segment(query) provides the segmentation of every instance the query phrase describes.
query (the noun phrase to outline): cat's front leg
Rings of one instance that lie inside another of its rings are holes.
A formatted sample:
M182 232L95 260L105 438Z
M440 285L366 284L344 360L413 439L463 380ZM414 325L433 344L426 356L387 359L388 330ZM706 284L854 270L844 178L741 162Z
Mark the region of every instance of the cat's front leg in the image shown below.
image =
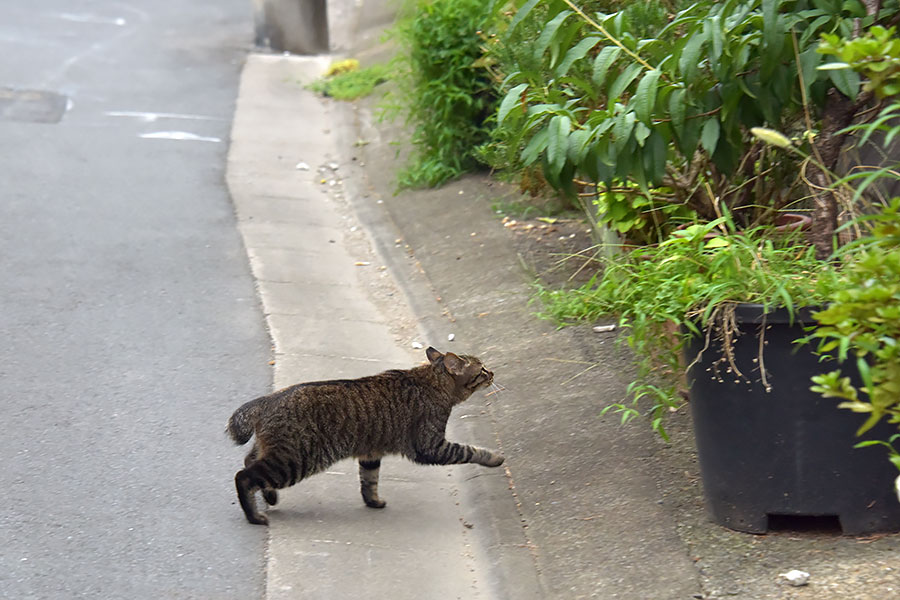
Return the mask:
M385 508L386 502L380 499L378 493L378 485L380 466L381 461L379 456L365 456L359 458L359 473L362 496L366 505L372 508Z
M473 463L489 467L497 467L503 464L505 458L499 454L483 448L455 443L447 440L444 440L428 449L417 449L414 457L415 461L424 464L439 464L443 465Z

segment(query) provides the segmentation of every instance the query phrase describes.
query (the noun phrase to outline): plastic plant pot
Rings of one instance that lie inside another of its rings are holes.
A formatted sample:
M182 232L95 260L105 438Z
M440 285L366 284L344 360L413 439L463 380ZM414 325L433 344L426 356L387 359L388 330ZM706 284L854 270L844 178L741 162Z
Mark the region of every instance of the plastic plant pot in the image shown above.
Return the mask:
M733 345L733 362L744 377L738 377L716 342L712 342L688 373L691 407L705 498L714 521L729 528L750 533L766 533L771 517L836 517L844 534L857 535L900 530L900 505L894 484L897 472L880 446L856 449L852 446L865 439L888 439L897 427L883 423L859 438L855 433L866 417L837 407L838 401L824 398L810 390L811 376L835 368L832 364L821 364L810 346L799 347L793 342L805 335L803 327L814 324L810 310L797 311L793 324L784 308L764 315L761 305L738 305L735 315L740 333ZM685 349L687 364L693 362L706 340L695 339ZM759 359L760 331L764 331L764 362L769 390L762 382Z

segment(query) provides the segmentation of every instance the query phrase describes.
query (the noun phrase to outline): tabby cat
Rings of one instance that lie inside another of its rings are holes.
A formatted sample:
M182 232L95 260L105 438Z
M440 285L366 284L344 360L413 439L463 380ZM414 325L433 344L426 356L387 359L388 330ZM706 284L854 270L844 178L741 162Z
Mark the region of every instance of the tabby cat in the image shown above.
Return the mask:
M381 456L389 454L400 454L420 464L443 464L475 463L495 468L503 463L505 457L485 449L453 443L445 439L445 428L453 406L464 401L476 390L492 383L494 375L475 357L450 353L443 354L430 346L425 352L429 362L408 370L392 370L359 379L316 382L298 384L248 402L235 411L228 422L227 431L237 444L245 444L255 432L255 442L244 462L246 467L236 473L235 482L239 501L248 521L253 524L268 525L268 518L257 511L254 493L259 489L268 505L277 503L277 489L290 486L347 457L358 457L361 492L366 506L383 509L385 502L378 496L378 480Z

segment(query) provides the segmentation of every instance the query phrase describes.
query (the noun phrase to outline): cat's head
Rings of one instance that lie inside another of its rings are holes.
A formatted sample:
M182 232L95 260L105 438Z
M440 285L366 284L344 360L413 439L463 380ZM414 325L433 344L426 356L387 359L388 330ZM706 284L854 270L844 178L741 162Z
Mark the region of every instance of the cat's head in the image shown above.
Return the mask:
M430 346L426 351L426 355L431 364L444 369L455 381L458 387L465 390L470 394L480 388L490 385L493 380L493 373L485 368L482 362L477 357L466 355L457 355L451 352L442 353Z

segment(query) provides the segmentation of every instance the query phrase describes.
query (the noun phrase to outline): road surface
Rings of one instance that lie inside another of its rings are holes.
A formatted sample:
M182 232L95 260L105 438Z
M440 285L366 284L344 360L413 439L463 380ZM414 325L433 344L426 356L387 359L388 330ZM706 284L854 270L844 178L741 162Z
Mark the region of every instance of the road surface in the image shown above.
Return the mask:
M271 386L270 343L224 181L225 159L240 70L252 36L251 4L245 0L82 1L50 0L0 3L0 205L0 405L3 417L0 481L0 598L251 598L263 595L265 529L248 527L234 503L232 476L239 465L222 429L231 409Z

